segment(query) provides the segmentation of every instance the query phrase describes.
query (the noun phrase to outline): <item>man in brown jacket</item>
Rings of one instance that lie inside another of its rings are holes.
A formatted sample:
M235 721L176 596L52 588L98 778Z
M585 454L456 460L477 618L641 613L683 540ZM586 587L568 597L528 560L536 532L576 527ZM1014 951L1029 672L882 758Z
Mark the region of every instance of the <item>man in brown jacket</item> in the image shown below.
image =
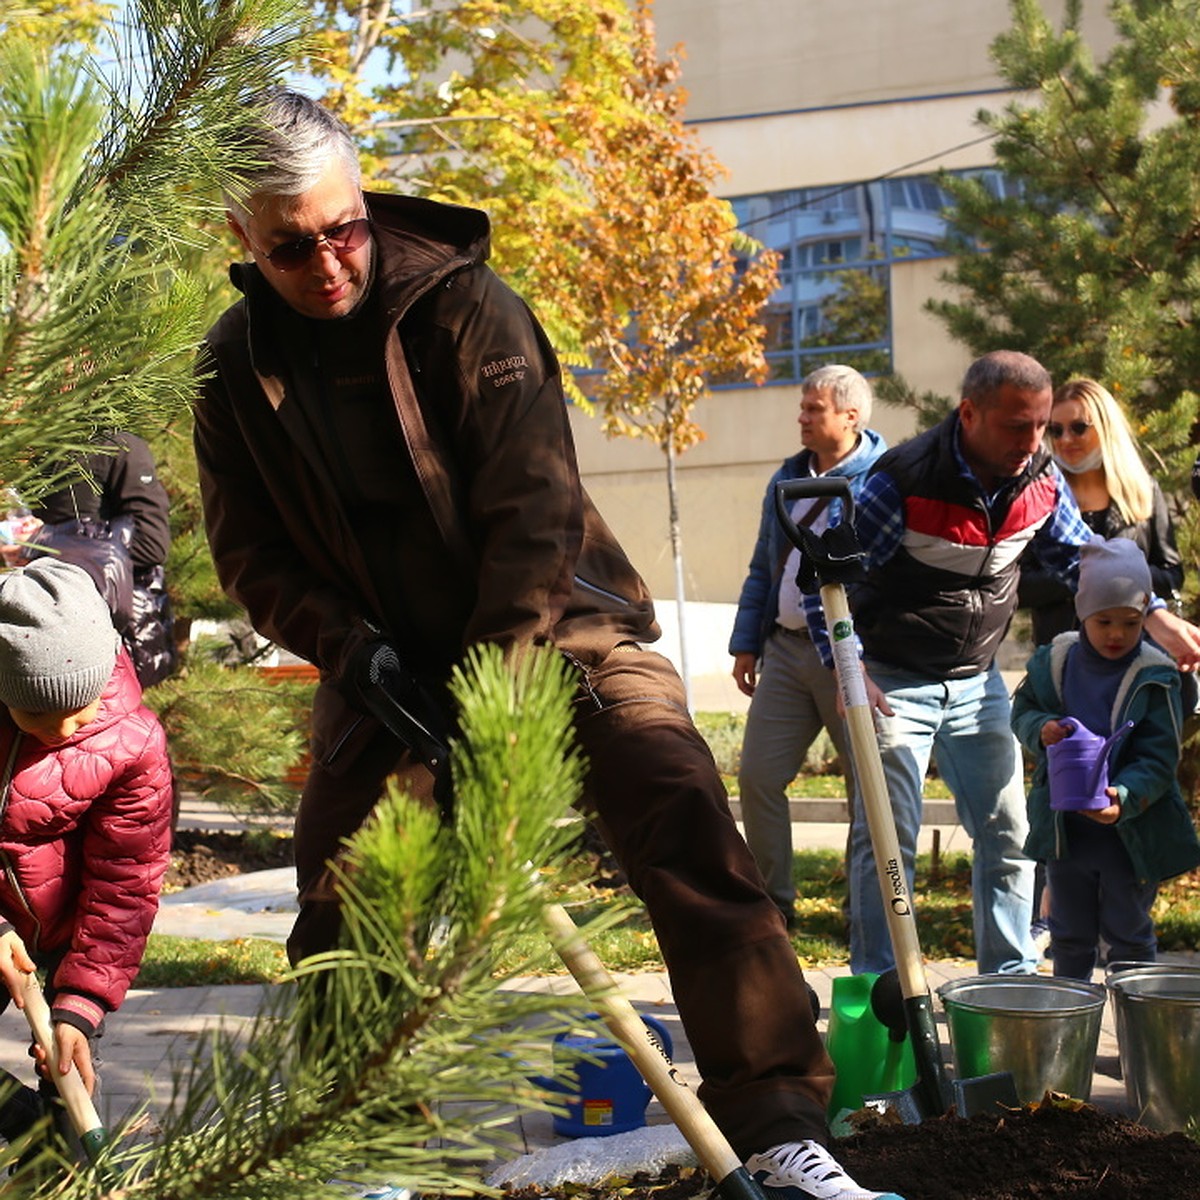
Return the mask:
M250 148L243 197L230 204L229 221L251 260L232 269L243 296L209 331L195 435L209 539L222 582L263 634L321 668L313 719L313 760L295 826L301 910L288 947L294 961L328 947L336 936L337 913L323 884L327 855L371 812L389 772L423 770L355 697L355 686L380 666L434 693L471 643L553 645L579 673L576 734L589 763L587 798L613 851L652 917L699 1071L704 1102L758 1179L797 1198L871 1200L883 1194L858 1188L824 1149L832 1075L787 931L730 816L721 779L688 714L681 684L667 660L640 647L659 636L646 588L580 486L557 363L543 331L524 304L487 268L488 222L481 212L396 195L363 195L353 142L341 124L310 100L281 90L260 98L261 144Z

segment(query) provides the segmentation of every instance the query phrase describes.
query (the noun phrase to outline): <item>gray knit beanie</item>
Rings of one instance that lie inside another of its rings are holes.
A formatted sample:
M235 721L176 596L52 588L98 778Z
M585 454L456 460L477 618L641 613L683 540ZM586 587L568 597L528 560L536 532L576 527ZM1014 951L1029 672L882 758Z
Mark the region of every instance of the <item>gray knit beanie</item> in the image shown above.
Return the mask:
M114 668L119 640L106 603L88 573L79 567L45 555L22 568L0 573L0 704L33 713L80 710L91 704L102 692Z
M1097 537L1081 548L1079 582L1075 600L1076 613L1081 621L1102 610L1113 608L1131 608L1144 612L1150 600L1152 588L1151 575L1143 551L1131 540L1119 537L1107 540Z

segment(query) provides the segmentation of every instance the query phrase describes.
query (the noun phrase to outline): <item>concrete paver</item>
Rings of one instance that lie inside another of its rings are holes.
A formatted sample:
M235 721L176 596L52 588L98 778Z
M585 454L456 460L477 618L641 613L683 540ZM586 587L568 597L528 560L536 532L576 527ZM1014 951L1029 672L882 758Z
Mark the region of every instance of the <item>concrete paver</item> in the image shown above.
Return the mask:
M261 986L134 989L119 1012L109 1018L101 1046L103 1088L98 1106L105 1124L115 1125L129 1113L145 1108L152 1117L164 1113L173 1095L176 1077L196 1053L203 1054L208 1033L218 1025L244 1030L263 1005L271 989ZM247 935L284 940L294 917L294 873L287 869L237 877L164 897L155 927L156 932L223 939ZM674 1059L682 1077L693 1086L700 1082L665 972L620 975L621 988L639 1010L653 1014L667 1026L674 1043ZM1129 1116L1119 1072L1117 1047L1111 1009L1106 1005L1092 1086L1092 1102L1106 1111ZM32 1082L32 1069L27 1054L28 1037L23 1018L11 1008L0 1022L0 1062ZM563 1141L554 1134L548 1114L514 1115L514 1128L526 1152ZM845 846L845 824L794 826L795 846ZM835 978L849 973L846 967L806 971L823 1007L819 1026L824 1033ZM941 983L975 974L974 963L939 961L925 964L930 988L934 993ZM569 976L523 978L512 986L524 989L569 993L577 987ZM945 827L941 831L942 849L970 848L958 827ZM946 1062L951 1063L951 1050L940 1003L935 1004ZM647 1113L648 1124L665 1124L669 1120L659 1104L652 1100ZM209 827L215 819L237 820L188 811L184 821ZM1170 956L1198 963L1200 954Z

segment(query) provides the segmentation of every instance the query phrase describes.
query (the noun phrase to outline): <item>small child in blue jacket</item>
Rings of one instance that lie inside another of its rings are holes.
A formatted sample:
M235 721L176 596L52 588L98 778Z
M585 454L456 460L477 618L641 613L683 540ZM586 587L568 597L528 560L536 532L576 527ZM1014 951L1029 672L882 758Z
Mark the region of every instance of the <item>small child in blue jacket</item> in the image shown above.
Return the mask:
M1037 763L1028 799L1029 833L1025 845L1026 855L1046 862L1050 907L1050 955L1056 975L1090 980L1101 940L1109 946L1108 961L1154 961L1158 944L1150 912L1159 882L1200 865L1200 844L1176 779L1181 747L1182 709L1179 672L1169 657L1143 639L1143 623L1151 592L1150 573L1141 549L1129 539L1095 539L1082 549L1076 607L1082 631L1065 633L1037 649L1014 696L1012 722L1015 734ZM1130 721L1133 725L1109 756L1108 806L1080 812L1053 811L1049 802L1047 748L1068 736L1067 716L1104 738Z

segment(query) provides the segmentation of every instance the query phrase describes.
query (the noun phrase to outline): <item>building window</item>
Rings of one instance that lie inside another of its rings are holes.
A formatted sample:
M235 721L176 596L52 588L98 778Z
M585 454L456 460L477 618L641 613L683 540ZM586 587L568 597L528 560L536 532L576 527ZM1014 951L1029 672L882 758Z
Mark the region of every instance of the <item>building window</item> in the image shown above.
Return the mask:
M752 237L781 254L779 285L764 314L772 382L797 382L820 364L836 360L856 367L865 374L888 373L892 368L890 271L897 259L945 255L946 211L951 201L932 177L918 176L819 188L803 188L731 199L740 227ZM1010 184L995 170L985 172L987 186L1002 195Z

